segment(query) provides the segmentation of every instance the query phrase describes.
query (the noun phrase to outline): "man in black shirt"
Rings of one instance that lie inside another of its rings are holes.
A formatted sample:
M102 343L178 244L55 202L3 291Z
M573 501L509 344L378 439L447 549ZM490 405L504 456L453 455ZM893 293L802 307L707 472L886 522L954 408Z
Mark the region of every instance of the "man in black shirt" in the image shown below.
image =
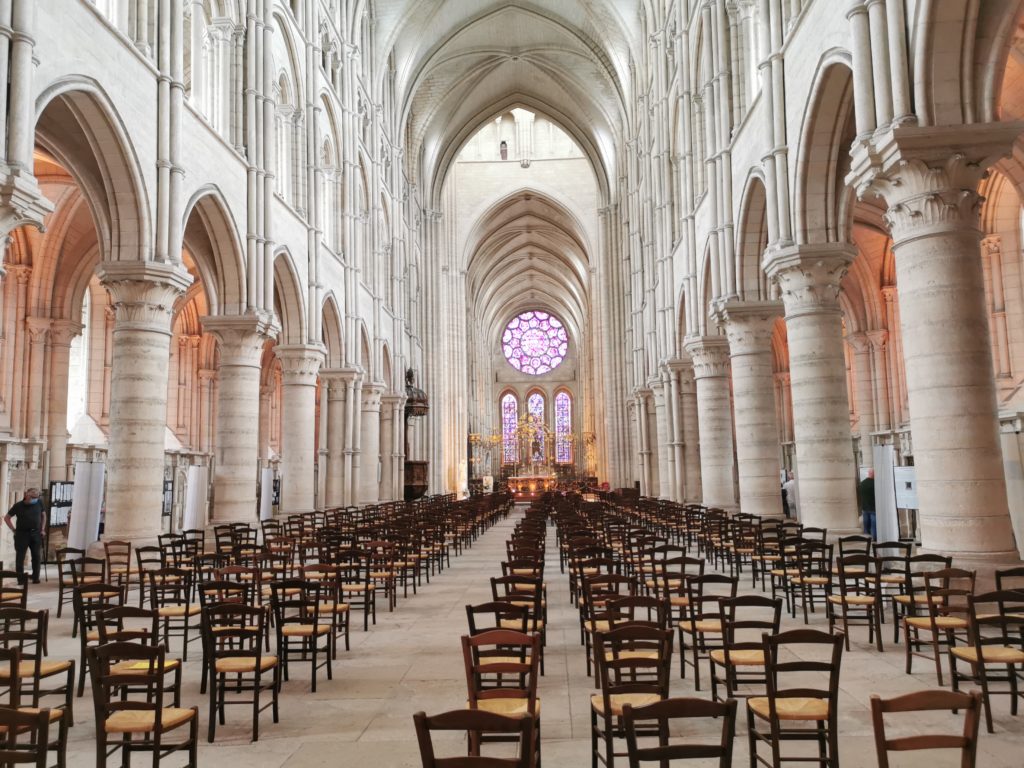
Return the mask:
M32 582L39 584L42 539L46 528L46 519L45 510L40 498L40 490L36 488L29 488L25 492L22 500L13 505L3 520L14 533L16 560L16 566L19 582L23 583L27 581L24 572L24 562L26 550L30 550L32 563Z

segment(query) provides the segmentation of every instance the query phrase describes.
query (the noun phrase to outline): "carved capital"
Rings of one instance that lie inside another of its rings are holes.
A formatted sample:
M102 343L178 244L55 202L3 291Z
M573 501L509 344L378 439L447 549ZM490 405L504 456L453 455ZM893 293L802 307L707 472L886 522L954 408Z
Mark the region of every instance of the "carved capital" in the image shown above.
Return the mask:
M870 340L865 332L850 333L845 337L847 342L855 354L864 354L870 351Z
M1016 138L1024 131L1024 125L1018 122L997 122L962 126L932 126L894 125L855 144L851 152L854 161L846 182L854 185L859 197L871 194L884 198L888 207L885 217L896 245L914 238L955 230L978 230L978 216L982 199L977 190L989 167L1010 151Z
M50 327L50 341L52 346L70 347L72 340L80 334L84 328L83 323L67 320L52 320Z
M325 358L325 350L322 345L314 344L297 344L295 345L279 345L275 347L275 354L281 364L282 378L284 386L315 386L319 370Z
M214 336L218 344L222 366L260 367L265 343L268 339L275 338L280 330L271 313L259 311L241 316L208 316L200 319L204 331Z
M841 282L856 254L854 246L842 243L801 245L769 250L764 257L763 267L770 278L779 286L785 307L785 315L787 319L809 314L839 313L838 296Z
M7 169L7 173L0 173L0 237L5 237L16 228L27 225L35 227L41 231L45 230L44 223L45 217L54 211L54 206L42 193L34 176L19 169Z
M694 378L697 379L728 376L729 370L730 352L728 340L722 336L707 336L703 337L691 337L686 340L685 347L693 361Z
M320 380L328 385L328 401L345 401L349 386L360 380L362 371L355 368L337 368L333 369L324 369L320 371Z
M175 301L187 288L192 281L191 275L180 265L157 262L104 262L96 269L100 280L110 293L115 314L115 331L134 330L171 334L170 324Z
M865 334L873 349L878 350L883 350L888 342L888 331L881 329L867 331Z
M44 344L51 326L51 319L44 317L26 317L25 322L26 328L29 338L30 344Z
M776 319L783 317L783 303L776 301L750 301L728 300L719 305L715 313L715 318L720 328L725 330L732 357L754 354L770 354L772 337Z
M382 398L385 388L383 384L375 383L367 383L362 386L361 391L361 410L364 412L379 412Z
M201 387L208 388L212 382L216 380L218 375L217 369L203 368L198 370L198 376Z

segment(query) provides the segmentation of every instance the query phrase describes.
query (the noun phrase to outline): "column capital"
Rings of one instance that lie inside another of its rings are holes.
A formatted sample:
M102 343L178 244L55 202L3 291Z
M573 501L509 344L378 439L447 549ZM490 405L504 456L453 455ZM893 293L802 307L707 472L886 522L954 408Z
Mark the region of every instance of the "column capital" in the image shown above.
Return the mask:
M870 341L866 332L861 331L854 333L850 333L845 336L846 341L856 354L862 354L867 353L870 349Z
M34 175L21 169L8 168L0 177L0 236L6 236L15 229L24 225L32 226L42 231L44 226L45 217L54 211L54 205L43 194Z
M690 336L683 342L692 359L695 379L718 377L724 377L728 376L730 356L729 343L725 336Z
M890 125L854 143L851 150L852 166L845 182L854 186L859 198L871 193L884 198L888 208L884 217L891 231L895 245L914 238L951 230L978 229L978 215L982 199L977 190L978 184L987 174L989 167L1010 152L1016 139L1024 130L1024 121L1010 121L950 126Z
M47 317L26 317L25 322L30 341L33 344L44 343L51 326L52 320Z
M841 282L857 253L855 246L845 243L826 243L822 244L804 244L779 248L770 248L766 251L762 266L768 275L780 288L787 319L804 315L840 313L838 298Z
M192 276L179 264L148 261L102 262L95 272L110 293L115 314L116 329L125 329L155 332L171 335L171 320L174 303L192 282Z
M867 331L865 334L873 349L882 350L888 342L888 331L884 329L877 329L875 330Z
M198 378L201 386L208 387L213 381L217 379L218 373L218 369L208 368L202 368L198 370Z
M406 400L405 395L399 394L388 394L382 396L381 399L382 404L388 406L393 409L403 408Z
M265 341L276 337L280 329L271 313L258 310L244 315L228 316L207 316L200 319L203 330L216 338L219 347L221 365L260 367Z
M791 382L791 375L789 371L780 371L773 374L775 379L780 385L785 386L789 386Z
M69 347L73 339L82 333L84 326L82 323L70 320L58 319L52 321L50 327L50 337L51 345Z
M731 299L720 303L715 310L714 316L719 327L725 330L732 357L770 352L770 345L776 320L784 315L783 303L779 301L743 301Z
M382 398L385 388L383 384L377 383L365 383L361 389L361 410L364 412L379 412Z
M684 373L688 371L692 376L693 365L692 360L684 358L671 358L665 362L665 366L671 373Z
M292 345L277 345L274 350L276 358L280 361L284 386L315 386L319 370L325 358L325 348L318 344L296 344Z
M332 387L336 384L341 384L354 383L360 380L363 372L360 368L351 367L353 368L328 368L322 369L319 373L321 379L327 381Z

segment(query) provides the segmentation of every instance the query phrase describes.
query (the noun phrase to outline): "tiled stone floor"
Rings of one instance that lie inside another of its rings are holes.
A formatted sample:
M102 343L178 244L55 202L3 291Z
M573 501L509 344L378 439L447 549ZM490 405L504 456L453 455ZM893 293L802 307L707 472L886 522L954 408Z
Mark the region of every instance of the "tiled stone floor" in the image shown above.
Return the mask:
M419 710L434 713L464 706L465 686L459 639L466 627L464 605L489 600L489 576L499 574L505 543L516 516L488 531L416 596L399 602L395 613L379 612L377 625L366 633L354 626L351 652L341 652L330 683L321 676L316 695L310 692L307 669L293 668L291 681L283 684L280 724L273 724L269 711L262 716L260 742L250 744L248 711L245 707L229 708L227 726L218 727L216 744L205 743L206 697L199 695L199 646L193 643L184 676L183 704L200 706L201 728L200 764L206 766L260 768L395 768L420 766L411 715ZM553 530L549 535L547 575L550 626L546 651L546 675L541 678L543 761L550 768L589 766L589 696L594 690L578 640L578 615L569 604L567 576L559 573ZM902 646L891 645L891 625L886 625L886 651L880 654L866 644L866 630L853 630L854 650L845 656L841 678L840 755L843 767L876 766L868 705L872 692L887 696L936 686L926 662L917 661L913 677L904 674ZM981 734L978 765L987 768L1010 768L1024 765L1024 716L1010 716L1007 697L995 697L996 734ZM69 765L77 768L95 765L94 719L89 689L76 703L76 725L70 731ZM50 656L78 659L78 642L71 639L70 610L60 619L51 618ZM893 766L950 766L960 764L946 755L919 753L893 762ZM51 581L33 590L29 607L54 607L57 583L51 568ZM745 721L741 702L734 757L735 766L748 765ZM691 680L681 681L675 672L671 694L709 696L707 688L695 694ZM916 717L908 733L934 719ZM176 755L164 763L169 766L183 765L184 760ZM147 757L139 754L133 760L141 764ZM787 627L803 625L784 619ZM811 623L824 625L821 615Z

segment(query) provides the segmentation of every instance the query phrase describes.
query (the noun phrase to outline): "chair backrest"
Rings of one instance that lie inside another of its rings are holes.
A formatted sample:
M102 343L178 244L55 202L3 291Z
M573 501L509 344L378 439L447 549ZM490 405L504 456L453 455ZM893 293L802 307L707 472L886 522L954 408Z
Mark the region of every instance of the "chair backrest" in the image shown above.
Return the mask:
M241 581L219 580L209 580L199 584L198 591L200 599L200 603L203 607L228 603L248 605L256 605L255 594L257 584Z
M857 534L840 537L838 540L838 557L843 557L856 554L867 555L871 553L873 542L872 537L862 534Z
M33 764L38 768L46 768L48 751L50 709L35 709L21 710L11 707L0 707L0 764L6 767L16 764Z
M775 729L779 721L778 710L785 707L785 699L796 698L813 698L828 702L828 718L834 723L837 717L838 691L840 667L845 639L841 631L834 634L812 629L798 629L772 635L765 633L762 638L762 645L767 665L767 689L769 704L769 718ZM817 673L826 678L825 686L812 688L807 685L808 673ZM807 649L817 645L828 659L814 658L815 652ZM796 678L799 685L789 686L790 677Z
M730 768L732 764L733 733L736 714L736 701L732 699L720 702L696 698L671 698L645 706L635 708L628 703L623 706L623 720L630 768L640 768L642 763L655 762L664 765L666 761L696 759L718 759L719 768ZM670 733L690 733L689 720L698 719L721 719L721 733L718 743L671 742L669 738ZM654 730L655 724L658 738L658 746L639 747L637 741L637 730L638 722L644 730Z
M497 699L524 699L527 703L527 711L531 714L537 714L537 690L540 649L540 635L535 633L529 634L508 630L494 630L473 636L462 635L462 644L470 708L476 708L479 701Z
M779 631L782 607L782 599L758 595L743 595L735 597L720 599L723 647L727 666L730 662L729 653L742 650L763 650L763 634L776 635Z
M159 622L159 613L155 610L125 605L109 607L99 613L97 625L100 643L119 642L134 642L146 644L155 644L160 641Z
M877 695L871 695L871 708L876 751L879 768L889 768L888 753L916 750L957 749L961 755L961 768L973 768L975 764L982 697L978 690L967 693L935 689L915 692L884 700ZM919 719L913 720L915 735L888 739L883 715L887 713L918 713L927 711L964 712L963 732L959 735L948 732L928 734L919 733Z
M255 659L257 664L252 668L259 671L264 648L263 639L266 632L266 612L259 607L237 603L221 603L205 606L202 611L201 622L204 652L208 660L226 657L246 657ZM215 665L210 664L211 671Z
M685 592L688 602L686 613L688 618L695 620L721 617L720 600L724 598L735 598L737 594L738 578L719 574L711 573L692 577L686 580L686 588Z
M1 606L0 611L0 648L18 648L23 661L34 660L38 671L38 667L47 647L48 611L44 610L35 611L13 606Z
M605 700L604 712L611 712L611 695L634 693L654 694L663 699L668 697L671 658L674 632L670 630L662 630L649 627L629 624L595 634L595 656L598 685Z
M108 568L120 567L125 568L130 568L131 564L131 560L132 546L130 542L118 540L104 541L104 550L106 559L108 564Z
M924 574L926 606L933 620L933 631L937 630L934 619L938 616L951 616L966 620L970 618L970 606L968 598L975 593L976 572L957 568L946 568Z
M275 625L279 635L285 625L319 625L321 621L321 609L322 588L319 582L291 578L271 582L271 603Z
M972 645L979 650L979 659L984 659L985 655L982 646L1006 646L1021 648L1024 635L1024 591L1016 590L1002 590L967 596L970 614L970 633Z
M516 605L507 601L493 601L475 605L466 605L466 610L470 636L497 629L513 629L524 633L528 632L530 609L526 606ZM482 626L479 619L492 615L493 620Z
M881 562L879 558L866 552L856 552L852 554L843 555L837 558L836 563L837 582L842 596L855 595L877 597L881 594L880 578L881 574Z
M186 606L191 605L193 571L176 568L160 568L146 572L149 580L151 607Z
M414 720L423 768L532 768L535 751L534 740L536 735L535 718L529 715L515 718L478 710L456 710L428 717L424 712L416 712ZM458 731L482 734L519 734L519 749L517 758L504 758L462 755L450 758L440 758L436 756L431 733L437 731Z
M82 644L86 644L89 633L97 630L101 612L124 603L126 590L124 586L102 583L77 585L73 592L73 605L75 620L78 625L78 632Z
M995 583L997 591L1012 590L1024 590L1024 566L1011 567L1013 568L1000 569L995 571Z
M613 626L626 623L635 624L641 624L660 629L666 629L669 614L667 602L652 596L636 595L627 595L608 599L606 604L607 612L614 617L611 622Z

